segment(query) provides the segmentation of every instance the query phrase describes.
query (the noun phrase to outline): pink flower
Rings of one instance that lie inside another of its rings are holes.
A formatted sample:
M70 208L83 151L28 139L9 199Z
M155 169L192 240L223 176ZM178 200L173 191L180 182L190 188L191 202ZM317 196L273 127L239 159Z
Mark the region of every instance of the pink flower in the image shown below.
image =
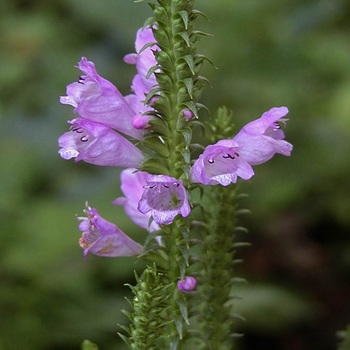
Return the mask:
M75 157L75 162L82 160L88 163L101 166L112 166L135 167L141 163L144 157L141 151L129 141L105 125L93 122L83 118L78 118L68 122L71 126L69 131L63 134L58 140L60 148L59 153L62 158L67 160Z
M161 175L153 175L146 179L147 186L144 186L144 191L138 205L139 211L144 214L150 212L155 222L160 225L167 225L172 223L175 217L179 214L184 217L188 216L190 212L190 208L187 197L186 191L181 181L169 176Z
M189 292L193 291L196 286L196 282L197 283L195 278L191 276L185 276L184 280L183 281L179 280L177 286L179 291L184 292Z
M154 221L149 225L149 221L151 216L150 212L143 214L138 209L138 203L140 200L144 191L144 187L147 183L147 180L151 175L145 172L140 171L136 172L136 169L130 168L131 169L126 169L121 172L121 189L125 197L120 197L113 201L112 203L116 205L124 205L124 209L127 214L135 224L151 232L155 231L160 229L159 225Z
M142 138L142 131L135 129L132 124L132 119L135 113L115 86L110 82L98 75L93 62L88 61L84 56L78 64L78 67L85 75L80 76L79 80L67 86L67 96L62 96L59 101L63 104L69 104L75 107L74 113L78 113L82 117L92 121L104 124L138 140Z
M154 45L147 48L141 52L139 51L147 44L152 43L156 43L153 33L150 27L146 27L145 29L139 29L137 32L135 44L136 53L129 54L124 57L124 61L129 64L136 64L136 68L141 80L143 86L141 87L139 82L137 87L133 83L133 88L135 92L141 88L144 92L148 93L155 85L157 85L156 79L153 73L148 79L146 77L150 68L156 65L157 63L152 50L160 50L158 46Z
M251 122L244 126L241 130L233 139L241 148L240 155L245 158L250 165L257 165L265 162L272 158L277 153L290 157L293 146L288 142L284 140L285 135L284 134L279 123L285 124L288 119L283 118L288 112L288 107L275 107L264 113L261 118Z
M235 141L229 140L221 140L215 144L207 146L204 151L195 162L192 168L192 182L198 182L207 185L215 185L220 184L227 187L231 182L236 184L237 180L237 177L247 180L251 178L255 174L252 168L248 163L241 155L239 146Z
M79 242L80 246L84 249L84 257L86 258L88 253L90 252L96 255L107 257L136 256L140 254L142 250L142 246L134 241L126 235L114 224L101 217L96 209L92 208L87 205L87 209L84 211L87 217L80 217L76 218L80 221L79 230L83 232Z

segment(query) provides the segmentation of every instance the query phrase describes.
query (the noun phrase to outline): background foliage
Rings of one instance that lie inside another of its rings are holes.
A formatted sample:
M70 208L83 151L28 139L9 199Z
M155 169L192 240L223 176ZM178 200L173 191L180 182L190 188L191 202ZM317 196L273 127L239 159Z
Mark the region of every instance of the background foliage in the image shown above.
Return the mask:
M237 321L237 328L247 335L237 343L240 350L251 349L262 344L272 350L335 349L337 341L335 333L350 323L349 280L350 263L349 216L350 165L348 140L350 128L350 6L347 0L234 0L200 0L196 6L210 17L211 21L199 20L199 28L214 34L214 38L204 38L200 51L210 57L219 69L207 65L203 71L213 86L205 92L203 101L213 113L221 104L233 109L238 129L273 106L286 105L291 110L286 139L295 145L292 158L276 157L268 163L255 168L256 174L251 182L242 185L242 190L251 194L242 204L254 213L242 221L251 233L245 238L254 244L252 248L244 248L238 253L245 261L239 271L250 283L236 288L235 293L245 298L237 302L236 310L247 318L245 322ZM135 32L144 22L148 9L145 4L136 5L131 1L81 0L42 1L38 0L0 0L0 136L0 180L0 350L33 350L78 349L82 340L88 338L99 344L102 349L124 349L117 335L117 323L126 321L120 310L126 306L123 296L130 293L124 282L133 282L133 269L143 270L130 259L107 259L91 256L84 260L77 242L79 235L74 214L80 214L85 200L138 241L143 242L146 233L134 227L121 209L108 204L119 195L119 169L99 168L85 164L64 161L58 157L57 137L68 129L65 121L72 118L71 108L59 104L58 97L65 94L65 86L80 75L74 66L83 55L95 62L100 74L115 83L123 94L128 94L134 68L123 63L122 56L133 51Z

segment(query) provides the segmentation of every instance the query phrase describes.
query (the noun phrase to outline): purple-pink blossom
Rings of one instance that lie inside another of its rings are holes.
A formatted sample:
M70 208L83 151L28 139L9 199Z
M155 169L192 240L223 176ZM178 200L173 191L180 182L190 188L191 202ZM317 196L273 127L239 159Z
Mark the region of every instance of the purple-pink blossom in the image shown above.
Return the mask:
M87 217L76 217L80 221L79 230L83 232L79 242L80 246L84 249L84 257L86 258L89 252L100 256L107 257L136 256L140 254L143 249L141 245L134 241L120 230L116 225L108 221L99 215L98 210L87 205L87 209L84 211Z
M102 124L93 122L83 118L78 118L68 122L71 126L69 131L60 136L58 140L60 148L59 153L62 158L67 159L75 158L75 162L82 160L88 163L101 166L112 166L135 167L141 163L144 157L141 151L133 144L107 126Z
M248 163L241 155L238 143L232 140L221 140L215 144L207 146L204 151L195 162L192 168L192 182L197 182L206 185L215 185L220 184L227 187L230 183L237 183L237 177L247 180L251 178L254 174L252 167Z
M265 162L272 158L277 153L287 156L290 156L293 146L288 142L284 140L285 135L281 127L280 123L285 124L288 119L283 118L288 114L288 107L274 107L263 114L260 118L249 123L241 129L239 133L232 139L241 146L240 155L246 159L249 164L253 165L257 165Z
M133 127L132 123L132 119L135 113L131 107L115 86L110 82L99 75L96 70L93 62L88 61L84 56L78 64L78 68L85 74L80 76L78 82L74 82L67 86L67 96L62 96L59 101L63 104L68 104L74 107L74 113L78 113L82 117L91 121L104 124L138 140L142 138L142 132Z
M179 280L177 284L178 290L182 292L189 292L193 291L196 286L196 282L197 283L195 278L191 276L185 276L184 280Z
M183 217L189 216L190 210L190 206L188 202L186 191L181 181L169 176L161 175L153 175L146 179L146 184L144 187L144 191L138 205L138 208L140 212L145 214L150 212L155 222L160 225L167 225L172 223L175 217L179 214Z
M156 43L153 33L150 27L143 28L145 29L140 28L137 32L136 36L135 45L136 53L129 54L124 57L124 61L129 64L136 64L136 67L140 80L133 82L133 89L136 93L142 91L147 93L157 84L155 76L153 73L147 79L147 75L150 68L157 65L157 62L154 55L152 51L160 50ZM150 44L153 43L155 44L148 47L141 52L140 51L146 44Z
M153 220L149 225L151 214L150 212L143 214L138 209L138 204L141 198L144 191L144 188L147 184L147 180L151 175L146 172L136 171L136 169L130 168L131 169L126 169L121 172L121 189L125 197L120 197L113 201L112 203L116 205L123 205L126 213L136 225L148 230L150 232L152 232L160 229L159 225Z

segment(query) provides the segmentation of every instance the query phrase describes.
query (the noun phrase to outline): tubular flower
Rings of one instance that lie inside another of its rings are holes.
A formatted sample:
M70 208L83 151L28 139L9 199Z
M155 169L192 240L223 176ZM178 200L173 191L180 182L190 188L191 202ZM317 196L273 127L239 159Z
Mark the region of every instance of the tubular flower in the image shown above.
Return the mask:
M87 205L87 209L84 211L87 217L80 217L76 218L80 221L79 230L83 232L79 242L80 246L84 249L84 257L86 258L89 252L100 256L107 257L136 256L140 254L142 250L142 246L134 241L126 235L114 224L101 217L96 209L92 208Z
M142 138L142 131L135 129L132 124L132 118L135 113L126 100L112 83L98 75L93 62L88 61L84 56L78 64L78 67L85 75L80 76L78 81L68 85L66 90L67 96L62 96L59 101L63 104L67 104L75 106L74 113L78 113L82 117L92 121L104 124L121 132L138 140Z
M248 163L241 155L240 151L240 147L235 141L229 140L221 140L215 144L207 146L204 151L195 162L192 168L192 182L198 182L207 185L215 185L220 184L227 187L231 182L236 184L238 176L246 180L250 179L255 174L252 168Z
M153 33L150 27L146 27L145 29L140 28L137 32L135 44L136 53L129 54L124 57L124 61L129 64L136 64L136 68L139 75L143 84L143 90L147 93L157 84L156 79L154 74L151 74L149 78L147 78L148 71L151 67L156 66L157 62L152 51L156 50L160 50L158 46L154 45L148 47L141 52L139 51L147 44L156 43ZM134 90L138 87L133 86Z
M144 191L138 205L139 211L144 214L150 212L155 222L160 225L167 225L172 223L176 215L179 214L184 217L188 216L190 212L190 208L187 197L186 191L183 185L182 181L175 179L175 178L163 175L153 175L146 179L146 184L144 187Z
M195 278L191 276L185 276L184 280L183 281L179 280L177 284L178 290L182 292L189 292L193 291L196 286L196 282L197 283Z
M275 107L264 113L264 114L258 119L249 123L241 129L239 133L232 139L238 143L241 148L240 155L246 159L249 164L253 165L257 165L265 162L272 158L277 153L290 157L293 146L288 142L284 140L285 135L284 134L279 123L285 124L288 119L283 118L288 112L288 107Z
M151 216L150 212L144 214L139 211L137 207L140 200L142 196L144 190L144 186L147 184L147 180L151 175L145 172L136 172L136 169L130 168L131 169L126 169L121 172L121 189L125 197L120 197L113 201L112 203L116 205L123 205L126 213L136 225L148 230L150 232L152 232L160 229L159 225L154 221L149 225L149 220Z
M105 125L89 121L83 118L78 118L68 122L71 126L69 131L60 136L58 140L60 148L59 153L62 158L67 160L75 157L75 162L82 160L88 163L101 166L112 166L135 167L139 165L143 159L143 154L137 147L120 135Z

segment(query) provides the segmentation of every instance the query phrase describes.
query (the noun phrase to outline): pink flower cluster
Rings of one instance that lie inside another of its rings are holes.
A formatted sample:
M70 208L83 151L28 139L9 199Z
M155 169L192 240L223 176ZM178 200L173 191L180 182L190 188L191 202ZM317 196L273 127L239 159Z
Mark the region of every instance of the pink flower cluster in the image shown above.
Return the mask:
M61 103L73 106L79 117L69 121L70 129L58 139L60 156L66 160L74 158L76 162L82 160L88 163L100 166L118 166L127 168L121 172L121 188L124 196L112 201L116 205L123 205L126 213L135 224L151 232L160 230L160 225L167 225L172 223L177 215L187 217L191 210L187 197L186 190L181 180L161 174L153 175L137 170L144 158L143 154L132 141L139 140L147 130L149 119L155 117L147 114L152 108L144 102L146 96L157 83L154 74L147 77L149 69L157 64L152 51L160 49L155 44L155 40L151 29L138 30L135 43L136 53L125 55L124 62L136 65L137 72L131 84L132 95L123 96L113 84L98 74L93 63L83 57L77 67L83 72L78 81L67 86L67 95L60 98ZM207 185L218 185L227 186L231 183L236 183L238 177L248 181L254 174L253 166L266 162L277 153L290 156L293 146L285 140L281 125L287 123L285 117L289 110L285 107L277 107L269 110L258 119L249 123L232 139L221 140L215 144L207 146L192 167L192 182ZM141 253L142 247L122 232L117 226L101 217L96 209L87 206L86 217L77 217L80 221L79 230L83 232L80 241L85 257L89 252L102 256L114 257L119 256L133 256ZM189 276L183 281L179 281L179 291L191 291L195 286L195 279ZM183 115L188 121L194 117L192 111L184 110Z

